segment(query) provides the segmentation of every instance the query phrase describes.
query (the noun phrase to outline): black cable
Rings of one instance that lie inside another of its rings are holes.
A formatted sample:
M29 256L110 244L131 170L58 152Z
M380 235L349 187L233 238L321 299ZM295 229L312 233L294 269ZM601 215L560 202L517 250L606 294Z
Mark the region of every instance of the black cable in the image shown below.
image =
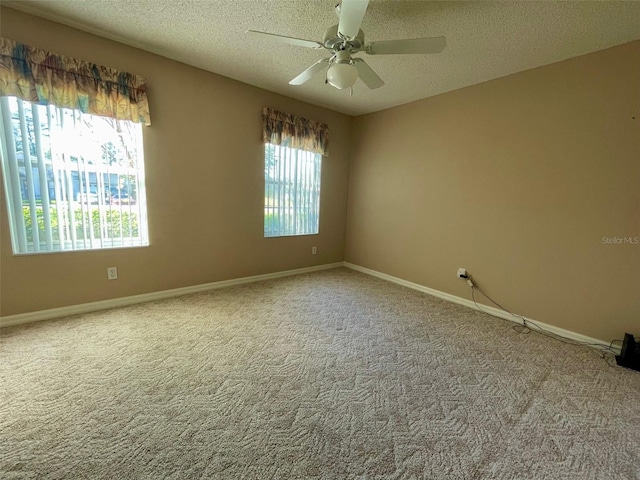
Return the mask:
M545 329L533 321L528 320L521 316L513 313L495 301L490 297L479 287L472 281L471 275L468 275L468 280L471 280L472 299L477 308L481 311L496 318L504 319L488 312L482 309L477 302L475 298L475 288L486 298L501 309L515 318L522 320L522 325L517 325L511 326L515 331L522 334L529 334L532 330L529 326L529 324L535 327L533 331L554 339L568 345L577 346L587 346L600 348L601 352L617 353L612 346L614 342L622 342L622 340L612 340L608 346L598 343L594 343L582 342L574 340L569 340L559 335ZM604 360L611 366L610 361Z
M486 298L486 295L478 288L474 285L471 286L472 295L472 299L477 309L484 313L500 319L505 320L504 318L498 317L482 309L475 299L475 290L478 289ZM526 320L523 318L513 314L504 308L500 307L501 308L508 313L517 318L521 318L524 322L523 325L516 325L511 328L517 329L515 327L525 327L521 330L515 330L519 333L527 334L531 331L526 325Z

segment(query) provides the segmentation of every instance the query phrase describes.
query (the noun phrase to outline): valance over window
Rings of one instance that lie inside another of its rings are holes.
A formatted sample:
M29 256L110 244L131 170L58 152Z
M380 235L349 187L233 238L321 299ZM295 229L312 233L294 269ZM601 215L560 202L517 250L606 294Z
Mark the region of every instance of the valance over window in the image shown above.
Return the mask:
M328 125L301 117L268 108L263 108L263 142L268 143L285 146L291 148L304 150L324 155L328 155Z
M81 112L149 125L150 121L145 79L138 76L80 60L52 53L0 37L0 96L15 96L23 100L43 105L54 105L59 107L77 109Z

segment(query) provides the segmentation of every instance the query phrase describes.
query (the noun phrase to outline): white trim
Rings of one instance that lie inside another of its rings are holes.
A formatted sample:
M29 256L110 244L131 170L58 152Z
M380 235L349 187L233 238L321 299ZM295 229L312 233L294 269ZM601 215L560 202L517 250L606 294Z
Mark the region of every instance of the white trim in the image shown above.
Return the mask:
M342 266L409 288L476 310L480 310L473 301L447 293L364 267L347 262L336 262L334 263L227 280L125 297L33 312L8 316L0 317L0 327L6 327L73 315L92 312L179 296L244 284L336 268ZM607 342L518 315L527 320L541 326L546 331L570 340L609 347ZM499 318L521 324L519 319L502 310L481 304L482 311ZM620 347L612 347L619 353Z
M353 270L363 273L409 288L476 310L482 311L496 317L517 323L522 324L521 319L514 316L502 310L481 304L481 309L476 306L473 301L434 289L361 266L353 264L348 262L344 262L344 266ZM608 348L610 344L604 341L583 335L575 332L550 325L543 322L519 315L518 316L530 322L533 322L548 332L567 339L588 344L594 344ZM620 347L613 346L612 349L619 353ZM533 327L531 331L536 331Z
M45 320L107 309L152 301L189 294L243 284L250 283L330 269L343 266L343 262L333 263L296 269L227 280L155 292L100 301L44 310L0 317L0 327L6 327Z

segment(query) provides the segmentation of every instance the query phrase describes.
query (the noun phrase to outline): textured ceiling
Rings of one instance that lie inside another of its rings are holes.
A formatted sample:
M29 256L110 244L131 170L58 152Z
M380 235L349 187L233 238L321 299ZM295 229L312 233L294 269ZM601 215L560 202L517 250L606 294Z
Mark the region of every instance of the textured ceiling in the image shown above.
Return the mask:
M640 2L586 1L553 2L523 1L501 2L446 2L391 0L371 0L362 27L368 41L446 35L447 45L443 53L436 55L363 56L386 83L381 89L369 90L360 80L355 84L353 96L324 84L322 73L302 86L290 86L288 81L319 59L327 56L326 51L275 43L266 39L250 38L245 32L250 29L321 41L326 28L337 23L333 0L35 0L31 1L2 1L5 5L109 38L259 87L351 115L358 115L387 108L539 66L640 39Z

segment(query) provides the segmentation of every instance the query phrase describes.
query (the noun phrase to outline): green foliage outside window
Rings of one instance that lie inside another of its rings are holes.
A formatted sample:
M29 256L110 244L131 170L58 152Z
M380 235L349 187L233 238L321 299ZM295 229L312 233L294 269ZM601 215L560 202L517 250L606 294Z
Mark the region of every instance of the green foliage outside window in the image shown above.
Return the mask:
M93 238L99 240L119 239L121 237L137 237L139 233L138 217L136 213L114 209L109 209L105 211L104 233L100 220L100 211L96 209L86 210L74 209L75 232L77 240L90 240L91 236L89 231L84 229L82 224L89 225L89 219L93 230ZM31 209L27 206L23 206L23 213L28 243L33 241L33 224L31 214ZM58 213L57 208L50 208L51 229L53 242L59 242ZM40 239L45 238L45 229L43 207L36 207L36 221ZM62 213L66 218L69 212L66 208Z

